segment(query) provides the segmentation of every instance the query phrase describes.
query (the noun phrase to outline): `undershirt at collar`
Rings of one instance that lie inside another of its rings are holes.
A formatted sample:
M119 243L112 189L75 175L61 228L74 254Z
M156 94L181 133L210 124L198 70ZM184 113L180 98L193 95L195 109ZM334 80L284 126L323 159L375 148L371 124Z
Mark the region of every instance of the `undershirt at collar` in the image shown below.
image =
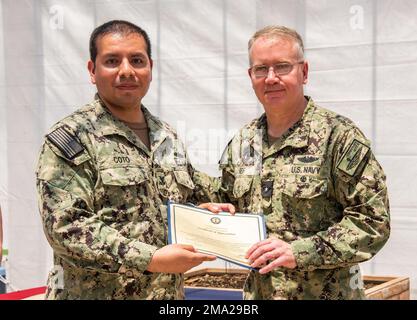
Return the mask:
M139 138L148 149L149 151L150 149L149 130L149 128L146 122L136 123L127 122L122 120L121 120L124 124L128 126Z

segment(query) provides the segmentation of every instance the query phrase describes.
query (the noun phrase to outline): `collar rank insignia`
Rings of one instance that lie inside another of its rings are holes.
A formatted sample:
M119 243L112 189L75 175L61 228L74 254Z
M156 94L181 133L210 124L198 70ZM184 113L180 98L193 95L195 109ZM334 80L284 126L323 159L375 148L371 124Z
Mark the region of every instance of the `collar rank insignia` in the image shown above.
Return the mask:
M79 143L75 137L62 127L60 127L55 130L47 135L48 140L62 152L68 159L72 160L73 158L84 150L83 146Z

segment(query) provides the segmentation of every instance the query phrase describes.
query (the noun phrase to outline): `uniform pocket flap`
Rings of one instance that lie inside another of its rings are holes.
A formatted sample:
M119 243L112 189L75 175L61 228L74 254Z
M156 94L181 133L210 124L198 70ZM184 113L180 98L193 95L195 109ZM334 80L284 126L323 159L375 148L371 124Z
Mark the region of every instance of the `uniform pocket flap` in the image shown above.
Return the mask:
M100 174L104 184L109 185L121 186L134 185L139 184L147 180L148 180L148 176L141 168L137 167L116 167L112 168L100 169Z
M309 177L303 176L300 177L296 176L290 176L284 179L284 187L282 192L292 197L309 199L317 197L323 194L327 193L327 182L326 180Z
M195 187L195 186L188 172L186 171L180 170L182 171L173 171L175 178L177 182L178 183L190 189L194 189Z
M234 183L233 190L233 194L235 198L239 198L243 196L244 194L250 190L252 182L252 177L250 176L241 176L236 178Z

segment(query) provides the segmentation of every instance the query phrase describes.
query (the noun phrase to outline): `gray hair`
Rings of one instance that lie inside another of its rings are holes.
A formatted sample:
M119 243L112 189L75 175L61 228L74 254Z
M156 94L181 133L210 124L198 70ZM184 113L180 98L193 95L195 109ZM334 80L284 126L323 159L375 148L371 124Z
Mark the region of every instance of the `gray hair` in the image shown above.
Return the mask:
M285 38L293 40L297 46L298 50L299 58L302 59L304 58L304 48L303 41L300 35L293 29L283 26L272 25L263 28L257 31L250 39L248 43L248 51L250 57L250 51L253 44L257 39L263 37L269 39L281 38Z

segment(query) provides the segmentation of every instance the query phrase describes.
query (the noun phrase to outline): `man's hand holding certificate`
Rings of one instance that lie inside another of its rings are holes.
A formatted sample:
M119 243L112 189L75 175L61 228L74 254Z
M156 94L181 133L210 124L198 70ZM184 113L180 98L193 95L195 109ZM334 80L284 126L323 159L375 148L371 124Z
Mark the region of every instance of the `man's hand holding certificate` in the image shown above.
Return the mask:
M191 245L197 250L201 252L214 255L224 260L232 262L245 267L250 268L250 263L245 257L248 250L256 243L265 239L265 224L263 216L255 214L242 214L236 213L234 216L227 212L222 212L215 214L203 209L193 206L169 203L168 208L169 238L169 243L187 244Z

